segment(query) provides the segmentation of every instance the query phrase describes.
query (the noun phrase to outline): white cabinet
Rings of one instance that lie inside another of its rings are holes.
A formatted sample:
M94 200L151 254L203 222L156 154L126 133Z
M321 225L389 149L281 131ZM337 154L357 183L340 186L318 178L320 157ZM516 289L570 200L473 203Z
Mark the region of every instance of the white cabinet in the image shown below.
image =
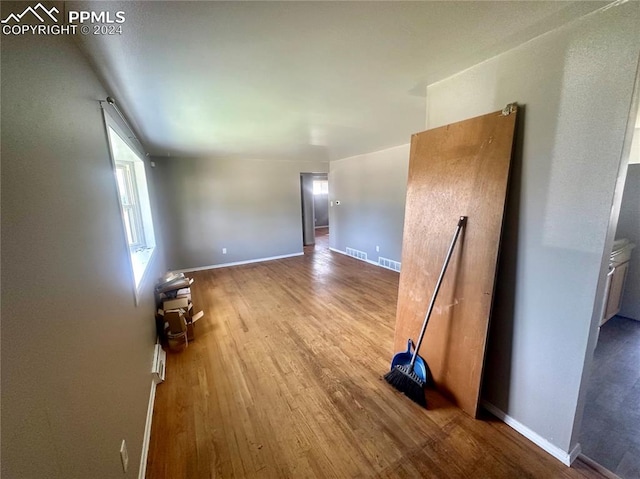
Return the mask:
M618 240L614 242L614 247L611 256L607 281L604 312L600 324L601 325L614 316L620 311L625 283L631 252L635 245L627 240Z

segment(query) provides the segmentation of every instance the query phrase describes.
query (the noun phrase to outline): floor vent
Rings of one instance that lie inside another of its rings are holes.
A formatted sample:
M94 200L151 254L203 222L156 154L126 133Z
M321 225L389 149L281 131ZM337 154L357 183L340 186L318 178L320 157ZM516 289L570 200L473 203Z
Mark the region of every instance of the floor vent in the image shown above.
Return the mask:
M362 251L347 247L346 250L347 255L365 261L367 261L367 253Z
M398 272L400 272L401 268L401 263L387 258L381 257L379 257L378 262L379 266Z

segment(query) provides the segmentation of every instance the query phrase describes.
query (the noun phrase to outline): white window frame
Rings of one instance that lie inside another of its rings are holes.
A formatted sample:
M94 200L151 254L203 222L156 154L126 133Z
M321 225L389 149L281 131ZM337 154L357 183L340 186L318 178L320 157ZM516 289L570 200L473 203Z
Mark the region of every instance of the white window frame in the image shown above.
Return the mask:
M133 161L119 161L115 160L115 164L120 202L123 212L123 219L129 247L131 249L146 247L142 217L136 184L135 166ZM122 171L122 182L118 176L118 171ZM126 194L123 194L122 188L124 188Z
M114 185L121 214L123 238L128 252L128 261L130 268L130 280L134 290L135 305L139 304L142 288L154 262L156 254L155 234L148 190L145 156L139 145L133 140L134 136L123 123L110 114L107 108L103 107L106 134L109 152L114 175ZM128 154L126 158L116 158L117 154L113 144L119 140L123 142L133 155ZM123 173L122 177L126 191L121 193L118 175L119 168ZM124 204L125 197L129 199L129 204Z

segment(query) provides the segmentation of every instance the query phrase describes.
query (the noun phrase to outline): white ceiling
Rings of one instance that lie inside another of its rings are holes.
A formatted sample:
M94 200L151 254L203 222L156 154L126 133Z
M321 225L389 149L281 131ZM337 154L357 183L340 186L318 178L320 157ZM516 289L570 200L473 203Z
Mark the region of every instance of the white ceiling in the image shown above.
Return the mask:
M426 86L603 6L607 2L510 1L488 2L146 2L107 2L105 9L126 12L122 36L83 36L80 42L111 94L135 128L148 152L154 155L313 160L331 160L378 150L409 142L411 134L424 129ZM78 5L68 1L66 9L75 9ZM96 11L96 3L83 4Z

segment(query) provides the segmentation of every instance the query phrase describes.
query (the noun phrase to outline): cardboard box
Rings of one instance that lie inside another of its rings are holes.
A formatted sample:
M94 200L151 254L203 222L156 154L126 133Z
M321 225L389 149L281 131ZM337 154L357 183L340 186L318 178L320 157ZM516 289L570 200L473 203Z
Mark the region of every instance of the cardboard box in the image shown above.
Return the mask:
M156 291L161 292L167 288L176 289L173 286L180 283L185 281L187 279L183 273L173 273L169 272L159 279L155 287Z
M185 298L191 301L191 289L190 287L186 287L179 290L174 294L176 294L176 298Z
M163 309L166 313L166 311L177 310L181 309L187 311L189 308L189 300L186 298L178 298L176 299L170 299L163 301Z
M186 332L186 320L183 313L179 311L164 311L164 317L165 321L168 325L169 332L172 334L177 334L181 333Z
M166 273L159 279L158 284L161 284L177 280L177 279L185 277L184 273L172 272L170 271Z
M181 349L179 334L185 333L186 342L194 340L195 336L195 332L194 323L205 315L202 310L194 314L190 296L190 288L183 288L182 290L178 290L179 296L175 297L168 297L165 293L159 294L160 302L160 306L157 312L157 322L162 325L162 336L167 338L171 350Z
M182 289L190 287L191 284L193 284L194 280L189 278L179 278L173 281L157 285L155 289L157 294L163 293L169 296L175 296L175 292L176 292Z
M201 311L189 317L189 319L187 322L187 337L189 341L193 341L195 337L195 332L194 330L195 326L195 322L202 318L204 315L203 311ZM190 303L190 307L192 308L192 306Z
M182 298L186 298L187 300L191 301L191 289L188 287L175 291L171 291L167 293L161 293L156 295L157 300L157 304L160 305L166 300Z
M167 339L170 350L174 352L179 352L184 350L188 345L188 340L186 331L180 333L174 334L170 332L167 335Z
M187 327L186 331L187 339L188 341L192 341L195 339L194 324L193 322L189 322L186 327Z

